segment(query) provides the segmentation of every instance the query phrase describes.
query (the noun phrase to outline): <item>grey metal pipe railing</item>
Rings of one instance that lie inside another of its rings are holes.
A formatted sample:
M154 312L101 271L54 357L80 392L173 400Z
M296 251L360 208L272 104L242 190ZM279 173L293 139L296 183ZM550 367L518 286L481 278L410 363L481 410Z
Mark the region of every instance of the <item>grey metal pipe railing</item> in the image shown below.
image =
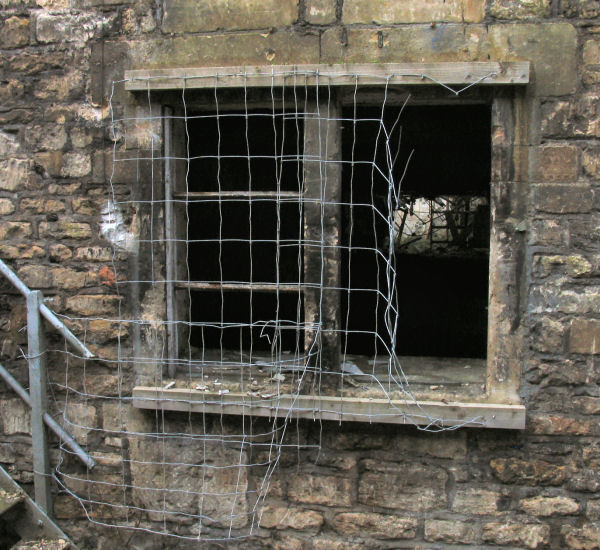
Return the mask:
M42 315L67 341L70 344L80 352L84 358L91 358L96 357L65 325L45 304L41 304L39 309ZM22 294L26 297L32 292L18 276L0 259L0 271L13 285Z
M95 356L43 302L43 297L40 291L32 290L0 259L0 273L5 276L27 300L27 318L29 357L28 356L29 370L30 394L19 383L1 364L0 375L32 410L32 450L34 454L34 480L36 501L48 514L51 507L51 493L48 483L50 469L47 442L44 424L49 428L90 468L95 467L95 462L78 444L47 412L46 381L46 370L44 358L45 347L43 329L40 316L42 316L74 347L87 359Z
M91 469L95 466L95 462L79 445L48 413L43 413L43 419L45 423L64 443L71 450ZM5 381L18 395L25 403L31 407L32 403L29 394L21 385L7 370L1 363L0 366L0 375Z

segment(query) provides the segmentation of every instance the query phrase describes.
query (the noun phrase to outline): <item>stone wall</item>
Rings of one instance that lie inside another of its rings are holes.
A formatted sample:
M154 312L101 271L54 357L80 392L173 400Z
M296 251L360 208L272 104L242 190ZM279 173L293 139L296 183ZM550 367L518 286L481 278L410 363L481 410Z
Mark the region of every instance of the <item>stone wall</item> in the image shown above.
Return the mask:
M600 547L600 375L597 357L600 352L600 203L600 2L596 0L273 0L165 0L0 0L0 49L3 55L0 91L0 254L30 286L53 298L53 310L93 321L73 320L70 326L106 358L114 356L117 337L123 344L140 337L105 319L133 313L131 304L115 290L115 273L127 273L127 246L115 256L102 224L111 213L107 205L113 143L108 131L110 83L130 68L360 62L530 60L533 79L526 92L529 108L522 138L528 201L524 223L529 244L522 272L522 298L526 310L521 393L529 414L525 431L468 429L440 434L421 433L410 427L300 423L294 436L301 442L321 444L321 451L286 452L274 477L261 528L254 539L227 545L232 548L316 549L486 547L583 549ZM123 467L123 457L152 457L154 450L118 434L126 421L130 431L145 427L144 414L100 400L69 404L73 416L84 420L75 435L97 453L99 465L90 475L107 483L139 473ZM65 531L87 548L182 548L177 539L155 537L142 532L108 529L87 520L81 508L63 492L55 498L55 514ZM30 427L24 405L4 386L0 398L0 461L24 484L31 483ZM20 355L26 346L24 301L1 281L0 312L0 360L26 386L27 373ZM71 358L72 387L85 380L85 393L111 396L132 387L135 374L106 364L85 365ZM65 355L49 365L60 405ZM116 172L116 192L127 196L136 180L133 174ZM93 519L102 524L122 512L99 508ZM143 528L153 517L131 517L132 525ZM122 224L126 234L136 223L126 212ZM216 449L215 461L231 451Z

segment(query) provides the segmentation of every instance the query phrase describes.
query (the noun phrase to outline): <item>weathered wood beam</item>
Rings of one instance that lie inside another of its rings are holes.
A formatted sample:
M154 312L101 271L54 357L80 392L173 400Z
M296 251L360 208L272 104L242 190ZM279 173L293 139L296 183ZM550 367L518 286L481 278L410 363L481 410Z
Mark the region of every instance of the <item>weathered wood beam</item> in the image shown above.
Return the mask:
M242 87L301 86L314 86L317 82L334 86L355 86L358 78L358 85L381 85L387 83L391 85L430 85L434 83L449 85L466 85L478 82L485 85L506 85L525 84L529 82L530 65L528 61L498 62L486 62L391 63L385 64L293 65L212 67L159 69L149 70L142 69L125 71L125 90L137 91L185 89Z
M239 415L247 414L261 417L379 423L430 425L435 428L463 425L473 427L515 429L525 429L525 407L521 405L425 401L349 398L315 395L283 395L266 398L238 393L223 394L185 389L167 389L140 386L133 389L133 406L141 409Z

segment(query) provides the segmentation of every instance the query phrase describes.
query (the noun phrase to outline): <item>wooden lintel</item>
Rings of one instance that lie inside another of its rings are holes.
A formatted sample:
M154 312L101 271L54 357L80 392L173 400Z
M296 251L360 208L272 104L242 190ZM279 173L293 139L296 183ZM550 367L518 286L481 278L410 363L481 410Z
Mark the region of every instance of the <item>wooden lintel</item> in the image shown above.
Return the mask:
M143 409L206 413L210 414L249 415L260 417L380 423L430 425L432 429L457 426L512 429L524 429L526 412L523 405L426 401L371 399L313 395L284 395L264 397L238 393L220 394L213 392L185 389L167 389L140 386L133 389L133 406Z
M228 88L286 86L313 86L321 84L329 86L382 85L429 85L437 83L462 86L477 83L488 85L520 85L529 83L530 65L529 61L499 62L486 62L389 63L385 64L293 65L215 67L158 69L149 70L141 69L125 71L125 89L132 91L167 90L210 88Z

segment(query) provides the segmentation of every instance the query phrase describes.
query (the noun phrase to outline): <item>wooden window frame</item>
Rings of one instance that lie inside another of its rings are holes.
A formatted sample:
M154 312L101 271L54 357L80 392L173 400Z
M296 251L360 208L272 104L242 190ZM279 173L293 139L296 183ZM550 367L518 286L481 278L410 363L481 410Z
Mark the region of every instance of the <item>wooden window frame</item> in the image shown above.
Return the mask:
M521 121L524 101L517 88L529 82L529 62L483 63L453 63L272 67L242 67L127 71L125 86L130 92L214 88L216 77L220 88L269 87L285 85L291 71L312 75L313 80L326 77L328 86L355 86L357 73L361 75L361 85L379 86L383 83L413 87L440 84L459 88L475 84L509 87L510 93L492 94L492 168L490 197L492 216L490 247L488 344L485 390L478 398L465 401L447 401L442 394L439 398L396 401L392 410L387 399L355 399L336 396L282 395L269 400L253 398L234 394L214 396L188 389L139 386L133 389L133 404L138 408L240 414L333 420L429 424L431 418L441 418L447 426L463 424L481 427L523 429L525 424L525 411L519 396L521 376L521 306L519 298L519 266L524 254L524 238L521 227L526 205L521 165ZM167 284L167 316L169 331L169 357L177 357L176 302L174 287ZM326 147L333 160L341 155L340 128L322 128L320 137L331 141ZM173 220L172 204L174 171L167 161L165 168L165 218ZM167 280L176 281L174 247L167 247ZM335 327L339 317L335 298L324 304L330 314L328 318ZM327 363L339 365L339 346L328 345ZM164 144L168 149L177 138L167 121L164 130ZM326 177L340 180L339 163L328 163ZM318 136L315 130L304 127L304 145L310 151L311 137ZM178 229L167 224L166 231L167 243L173 238ZM305 315L308 319L316 313L310 311L311 299L305 299ZM327 275L330 282L340 276L332 272ZM339 186L328 186L333 194L339 190ZM305 255L305 261L310 267L311 255ZM305 168L305 177L311 178L310 169ZM332 104L334 109L341 109L340 102Z

